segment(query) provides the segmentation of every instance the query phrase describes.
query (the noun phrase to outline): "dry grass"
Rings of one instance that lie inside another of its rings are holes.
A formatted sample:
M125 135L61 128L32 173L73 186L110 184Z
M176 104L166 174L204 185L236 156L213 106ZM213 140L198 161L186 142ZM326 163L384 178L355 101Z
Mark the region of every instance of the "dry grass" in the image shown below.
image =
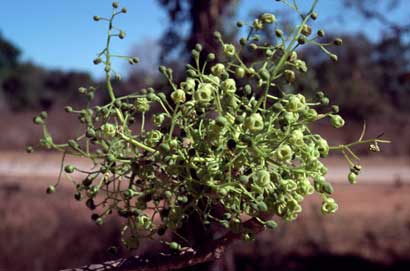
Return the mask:
M248 264L258 264L260 268L252 270L270 270L286 261L291 262L293 257L327 254L332 255L354 255L361 258L382 263L389 263L403 259L410 259L410 185L358 185L354 187L346 185L337 185L335 197L339 200L341 208L335 216L322 217L317 211L319 207L319 199L313 196L304 203L306 211L296 222L280 226L278 230L262 234L255 243L238 243L233 246L231 251L227 253L226 260L232 266L246 258ZM68 188L60 189L56 194L46 197L44 191L46 180L28 179L16 181L12 179L3 179L0 192L0 270L54 270L64 267L77 266L109 259L104 249L118 241L118 219L113 219L100 228L93 224L89 219L90 212L80 203L75 202L72 198L72 191ZM17 183L32 183L29 185L11 185ZM237 266L234 270L244 270Z

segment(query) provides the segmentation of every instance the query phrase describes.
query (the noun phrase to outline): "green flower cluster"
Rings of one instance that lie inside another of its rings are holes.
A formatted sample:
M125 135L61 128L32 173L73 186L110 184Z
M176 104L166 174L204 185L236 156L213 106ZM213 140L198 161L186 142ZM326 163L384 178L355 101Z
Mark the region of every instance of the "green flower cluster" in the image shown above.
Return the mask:
M117 76L111 67L110 41L112 37L124 38L123 32L113 27L113 18L127 10L117 11L119 4L114 2L112 18L94 17L96 21L106 20L109 24L107 46L93 63L104 65L107 87L111 100L108 104L76 110L66 106L66 112L77 114L84 127L84 133L64 144L55 144L47 129L45 113L35 117L34 122L44 128L42 147L88 158L95 164L91 171L81 170L72 165L62 167L67 174L78 172L84 175L83 181L77 183L75 200L85 201L86 206L95 212L91 217L100 226L108 215L115 213L124 218L123 241L128 248L137 248L141 238L154 238L169 231L175 233L195 212L207 228L217 223L233 232L242 234L246 240L253 233L242 224L249 217L255 218L268 229L276 228L274 220L264 220L267 214L280 217L288 221L296 219L302 210L301 204L305 197L315 192L321 195L323 201L321 209L324 214L334 213L339 207L332 197L333 187L326 179L327 167L320 161L333 150L342 152L350 165L349 181L354 183L360 170L358 158L350 148L358 144L372 144L372 148L388 141L377 139L363 140L364 131L358 141L346 145L330 146L324 138L310 130L311 123L327 118L333 127L340 128L345 124L337 106L329 106L329 100L322 91L314 97L308 98L298 93L285 93L282 89L283 85L290 85L308 69L306 63L299 58L295 50L303 44L316 44L334 60L336 58L325 48L333 43L319 43L318 36L310 38L312 30L308 23L316 18L315 2L310 11L301 16L301 23L287 38L277 26L274 31L279 38L273 43L258 43L257 33L269 25L277 23L274 14L263 14L249 25L249 36L240 40L239 45L225 43L220 33L215 33L214 38L219 41L224 55L218 58L212 53L205 56L206 62L199 63L202 47L199 43L192 52L195 64L187 65L185 81L174 82L172 70L162 65L159 70L168 79L172 92L169 97L151 88L117 98L110 81ZM252 50L264 56L255 63L248 63L240 57L243 50ZM173 250L191 246L182 237L167 243ZM146 113L159 106L161 110L152 114L150 129L145 129ZM81 88L80 93L93 99L94 88ZM125 57L132 65L139 61L134 57ZM55 186L50 186L47 193L55 192ZM239 22L237 27L243 27L247 24ZM298 12L296 4L290 6ZM223 212L214 212L222 208Z

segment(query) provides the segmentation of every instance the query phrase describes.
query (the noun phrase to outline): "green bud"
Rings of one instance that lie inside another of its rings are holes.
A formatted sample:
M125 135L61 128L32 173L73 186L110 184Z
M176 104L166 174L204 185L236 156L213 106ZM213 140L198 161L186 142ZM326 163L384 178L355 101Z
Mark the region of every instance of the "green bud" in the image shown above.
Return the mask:
M336 38L333 42L333 44L337 46L341 46L343 43L342 39L340 38Z
M338 56L334 54L330 54L329 56L332 61L337 62L338 60Z
M276 29L275 32L276 37L280 38L283 37L284 34L282 30L280 29Z
M334 128L340 128L344 126L345 122L343 118L339 115L335 115L331 114L329 115L331 124Z
M43 117L42 119L41 116L37 116L33 118L33 123L39 125L44 123Z
M350 171L352 172L349 172L348 176L348 180L350 184L356 184L357 182L357 177L358 175L354 172Z
M100 16L93 16L93 20L95 21L99 21L101 19Z
M285 70L284 73L285 78L288 83L293 83L295 81L296 77L294 71L290 70Z
M306 43L306 39L305 36L299 36L298 40L297 40L300 45L302 45Z
M238 21L236 24L236 26L240 28L241 27L243 27L244 23L242 21Z
M128 11L126 7L123 7L121 10L122 13L127 13Z
M235 71L235 75L239 78L243 78L245 75L245 69L241 67L237 67Z
M325 31L323 29L319 29L321 30L318 30L317 35L320 37L324 37L325 35Z
M126 35L127 34L123 31L120 31L119 36L120 39L124 39Z
M312 32L312 28L308 25L304 24L306 25L303 25L301 33L306 36L310 36Z
M171 249L174 250L179 250L181 249L181 245L176 242L172 242L168 244Z
M222 37L221 33L217 31L215 31L213 35L214 35L214 38L220 40Z
M118 8L119 7L119 3L117 2L113 2L112 5L113 8Z
M318 13L314 12L311 14L311 18L314 20L316 20L318 17Z
M272 24L272 23L276 22L276 18L273 14L269 13L265 13L260 16L260 20L264 23L268 24Z
M266 221L264 225L265 225L265 227L269 229L274 229L278 227L276 226L278 226L276 222L272 220L268 220L270 221Z
M103 60L99 57L93 60L94 65L97 65L101 63L102 61Z
M71 106L67 106L64 108L65 112L69 113L73 111L73 108Z
M207 60L210 61L214 61L216 57L214 53L209 53L207 57Z
M46 192L47 194L51 194L55 192L56 189L55 186L51 185L49 187L48 185Z
M253 26L254 28L259 30L263 29L263 22L261 20L257 19L256 18L253 22Z
M66 165L64 169L65 172L69 174L73 173L76 169L76 167L72 165Z

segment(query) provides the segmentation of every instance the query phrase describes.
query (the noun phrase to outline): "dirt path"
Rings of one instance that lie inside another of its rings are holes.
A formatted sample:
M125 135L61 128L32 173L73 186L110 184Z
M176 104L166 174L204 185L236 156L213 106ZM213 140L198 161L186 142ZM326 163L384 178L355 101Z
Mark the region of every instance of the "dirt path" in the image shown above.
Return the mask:
M40 153L28 154L20 152L10 152L0 151L0 176L7 177L13 177L19 179L29 177L50 179L57 177L60 165L61 155L57 153ZM359 181L363 183L382 183L401 182L410 183L410 159L406 158L387 159L378 157L380 158L367 158L362 161L363 170L360 176ZM328 179L332 182L344 182L349 171L347 164L343 159L337 158L329 158L324 161L328 166L329 170L328 175ZM91 164L87 161L78 158L68 157L65 162L71 163L81 168L89 168Z

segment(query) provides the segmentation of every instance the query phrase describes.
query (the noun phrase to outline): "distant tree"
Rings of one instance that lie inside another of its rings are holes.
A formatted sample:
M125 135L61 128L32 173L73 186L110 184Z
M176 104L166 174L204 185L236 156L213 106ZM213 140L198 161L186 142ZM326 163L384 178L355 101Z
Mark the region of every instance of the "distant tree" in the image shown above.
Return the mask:
M17 65L18 59L20 55L20 50L13 44L10 41L6 40L0 33L0 78L1 78L5 71L14 67Z
M224 16L229 14L229 7L238 0L203 0L199 1L195 0L157 0L167 11L170 23L166 31L161 40L162 51L160 55L161 62L172 59L172 57L181 56L188 58L191 49L198 43L203 45L205 52L215 52L217 49L217 43L211 37L214 31L222 29L223 20ZM188 26L188 32L185 36L181 30Z

